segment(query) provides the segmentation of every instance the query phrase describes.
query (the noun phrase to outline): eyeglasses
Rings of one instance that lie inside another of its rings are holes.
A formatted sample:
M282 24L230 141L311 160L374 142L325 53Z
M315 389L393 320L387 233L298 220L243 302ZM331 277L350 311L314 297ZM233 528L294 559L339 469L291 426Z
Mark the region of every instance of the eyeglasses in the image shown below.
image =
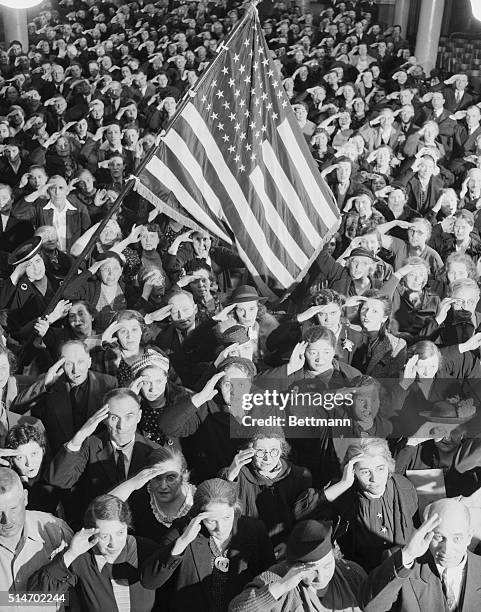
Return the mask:
M275 458L279 457L280 453L280 449L273 449L270 451L260 449L255 452L255 457L261 459L263 459L266 455Z

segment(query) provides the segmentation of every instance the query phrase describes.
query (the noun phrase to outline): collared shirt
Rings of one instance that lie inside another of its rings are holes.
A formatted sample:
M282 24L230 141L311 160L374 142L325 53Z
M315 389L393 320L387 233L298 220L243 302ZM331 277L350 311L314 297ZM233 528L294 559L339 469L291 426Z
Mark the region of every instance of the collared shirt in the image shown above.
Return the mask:
M48 513L27 510L25 516L25 523L23 533L15 551L10 550L0 539L0 591L13 593L27 590L27 581L32 574L51 560L62 548L69 544L73 534L68 525L63 521ZM10 610L17 612L31 612L31 606L19 607L2 606L2 612ZM56 610L56 606L54 604L36 607L37 610L50 611Z
M465 570L467 559L467 554L465 554L464 558L458 566L451 568L446 568L436 563L436 567L441 578L442 579L445 570L447 574L447 583L448 587L452 592L455 598L456 605L456 609L459 609L460 602L465 576Z
M131 442L121 447L116 444L112 439L111 444L115 455L118 450L122 451L124 458L125 467L126 475L128 475L135 441L135 436Z
M8 222L10 217L10 214L3 214L2 212L1 216L2 228L3 232L5 232L7 227Z
M67 211L78 211L67 199L64 209L61 211L50 201L43 207L43 210L53 210L53 217L52 224L56 229L58 238L59 250L66 252L67 250Z
M117 579L111 578L110 580L115 601L119 612L130 612L130 593L129 584L127 579ZM95 554L94 557L100 572L109 561L102 555Z

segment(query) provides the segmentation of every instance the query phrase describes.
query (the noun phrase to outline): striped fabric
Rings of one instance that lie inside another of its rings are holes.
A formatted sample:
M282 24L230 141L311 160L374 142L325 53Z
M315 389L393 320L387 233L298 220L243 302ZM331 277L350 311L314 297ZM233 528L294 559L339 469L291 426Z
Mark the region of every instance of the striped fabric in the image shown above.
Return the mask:
M128 581L127 579L117 581L111 578L111 582L116 603L117 604L118 612L130 612L131 608L130 601L130 593Z
M227 242L234 244L262 294L274 300L276 293L286 291L302 279L327 238L337 226L339 213L335 200L319 172L292 111L262 33L256 9L251 7L226 41L221 44L217 56L194 90L189 92L155 153L139 176L136 187L138 193L169 215L177 219L179 211L193 219L189 225L194 228L197 224Z

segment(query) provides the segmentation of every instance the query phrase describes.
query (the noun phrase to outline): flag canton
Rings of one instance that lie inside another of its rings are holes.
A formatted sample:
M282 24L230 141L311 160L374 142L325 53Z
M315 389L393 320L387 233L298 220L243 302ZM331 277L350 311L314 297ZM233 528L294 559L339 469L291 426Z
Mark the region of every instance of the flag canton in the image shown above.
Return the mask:
M262 161L261 147L264 140L272 141L278 125L284 120L289 102L283 87L283 83L270 57L268 48L259 32L257 20L248 21L229 42L227 46L223 43L219 48L218 70L203 82L196 95L194 104L208 126L230 169L236 173L248 173Z

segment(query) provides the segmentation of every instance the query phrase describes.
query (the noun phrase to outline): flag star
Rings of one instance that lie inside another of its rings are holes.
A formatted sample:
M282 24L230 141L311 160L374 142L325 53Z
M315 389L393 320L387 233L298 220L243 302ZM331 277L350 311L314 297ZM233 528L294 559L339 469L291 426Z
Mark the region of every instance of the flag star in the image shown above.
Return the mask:
M377 518L382 519L382 513L377 513Z
M256 127L256 125L255 121L251 121L251 124L250 122L249 126L253 131Z
M262 97L263 100L266 100L268 96L266 95L268 94L264 92L261 97Z
M267 128L264 124L261 128L261 130L264 134L267 130Z
M225 142L229 142L229 136L226 134L224 134L223 139Z
M281 105L284 109L287 105L287 102L288 101L284 100Z
M216 120L218 118L218 114L214 112L214 113L211 114L211 118L212 120Z
M239 97L241 92L239 91L241 90L235 90L234 96L237 97Z
M234 87L235 85L235 81L231 78L228 83L230 87Z
M246 39L243 44L245 45L243 46L247 46L245 47L249 46L250 43L248 39Z
M223 104L223 106L226 110L230 109L230 106L229 102L225 101Z
M222 130L223 132L224 128L224 124L220 123L219 123L217 127L218 130Z
M245 133L241 133L243 134L240 134L240 140L244 140L246 138L246 134Z
M247 117L251 116L250 115L250 113L248 109L247 108L244 112L244 116Z
M248 151L250 151L252 147L251 146L248 142L245 146L245 149Z
M241 156L237 155L234 158L234 160L237 164L240 160L240 157Z
M246 105L244 104L246 103L245 100L241 100L239 104L241 108Z
M381 529L382 534L383 533L386 533L387 531L387 529L384 525Z
M258 106L261 102L260 98L256 98L254 103L256 107L257 106Z
M217 81L215 80L213 80L211 84L211 87L216 87L217 85Z
M264 53L264 50L261 46L258 50L258 54L261 55L265 54Z
M266 106L266 109L269 111L272 107L272 103L269 102Z
M236 123L235 128L234 126L235 131L239 131L240 129L240 124L238 123Z
M209 112L212 107L212 105L210 102L206 107L206 108Z
M249 75L247 75L244 80L245 83L247 84L251 82L251 76Z
M221 90L219 90L216 95L219 99L224 96L223 91Z
M269 64L269 60L266 58L264 58L264 60L262 62L263 65L266 66Z
M276 93L276 94L279 99L283 97L283 92L282 90L278 90Z
M205 103L207 101L207 97L204 95L201 99L202 103Z
M239 67L239 71L241 75L242 74L244 73L246 68L244 67L246 66L242 65Z
M252 50L248 53L249 57L253 57L253 53Z
M258 62L256 62L253 64L254 70L258 71L257 70L259 65Z
M238 54L234 54L233 59L234 62L237 62L239 60L239 56Z
M230 147L228 149L229 152L232 153L235 151L235 147L232 145L230 145ZM237 159L236 161L238 161Z
M249 157L251 157L251 161L254 162L256 159L256 155L255 153L251 153L253 154Z
M222 73L225 75L229 74L228 73L228 71L227 67L225 67L222 69Z
M246 171L245 170L245 167L242 163L239 167L239 171L242 172Z
M255 133L255 137L257 140L260 136L260 131L256 131Z
M278 114L274 112L273 114L272 112L272 119L275 120L278 118Z
M236 115L233 113L232 113L229 115L229 119L232 121L234 121L236 119Z
M274 73L272 69L270 69L267 74L268 74L269 77L271 77L275 74Z
M274 88L277 88L278 86L278 81L273 81L272 85L273 85Z

